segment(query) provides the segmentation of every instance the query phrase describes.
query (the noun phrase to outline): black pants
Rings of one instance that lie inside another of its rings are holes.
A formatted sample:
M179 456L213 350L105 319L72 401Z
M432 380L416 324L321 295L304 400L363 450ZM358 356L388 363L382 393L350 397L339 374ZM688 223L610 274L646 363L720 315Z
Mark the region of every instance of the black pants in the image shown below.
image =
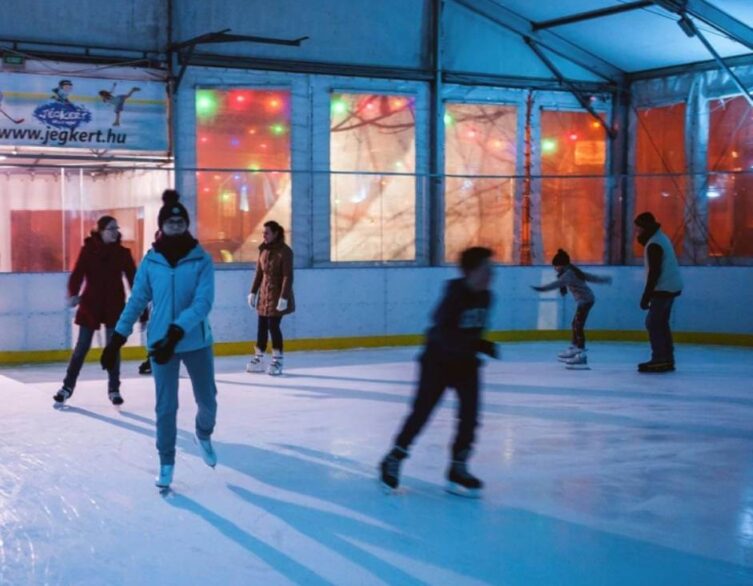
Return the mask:
M268 334L271 334L272 342L272 348L282 353L283 347L283 339L280 327L282 316L274 317L260 316L258 318L257 341L256 348L265 353L268 341Z
M85 326L79 326L79 332L77 342L69 362L63 385L71 391L75 389L77 381L79 375L86 357L91 347L95 330L93 330ZM120 359L119 354L112 369L108 371L108 392L114 392L119 391L120 385ZM105 328L105 338L106 344L110 342L115 328Z
M652 361L657 362L674 362L674 352L673 339L670 327L670 318L674 297L653 295L650 301L650 305L645 324L649 334L650 341L652 352Z
M453 459L465 460L469 454L475 439L475 431L477 426L479 405L478 366L475 357L471 362L460 364L449 364L445 361L425 354L422 358L420 379L411 412L406 419L395 441L396 445L407 451L413 441L423 428L447 387L455 388L459 402L457 418L458 422L452 450Z
M574 347L581 349L585 349L585 337L584 328L589 313L594 304L594 302L580 304L578 305L572 322L572 337L571 342Z

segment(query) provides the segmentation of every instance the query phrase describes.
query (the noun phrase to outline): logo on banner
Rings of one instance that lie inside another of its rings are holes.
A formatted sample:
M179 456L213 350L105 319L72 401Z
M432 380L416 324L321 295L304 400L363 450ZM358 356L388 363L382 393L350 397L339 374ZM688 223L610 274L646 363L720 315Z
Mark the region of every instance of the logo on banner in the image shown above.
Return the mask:
M34 117L48 127L66 130L75 130L79 126L92 120L92 113L83 106L72 103L69 97L73 87L72 80L65 79L59 81L58 86L51 90L50 101L37 107L33 112Z

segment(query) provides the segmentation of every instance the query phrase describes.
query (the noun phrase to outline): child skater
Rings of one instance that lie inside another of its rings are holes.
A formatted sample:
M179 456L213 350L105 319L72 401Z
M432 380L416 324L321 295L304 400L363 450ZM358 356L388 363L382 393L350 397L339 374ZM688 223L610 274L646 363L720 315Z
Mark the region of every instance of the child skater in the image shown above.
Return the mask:
M113 106L115 115L115 119L112 125L114 127L120 126L120 120L121 114L124 109L125 103L134 93L140 91L140 87L133 87L130 91L125 94L114 94L117 83L114 83L110 91L104 90L99 91L98 93L103 102Z
M496 348L493 343L481 338L491 300L489 288L492 276L491 249L473 246L461 253L460 266L463 276L448 282L444 296L433 315L433 324L427 333L424 351L420 359L421 373L412 408L395 439L393 447L380 463L381 481L385 489L392 491L398 487L401 462L407 457L410 446L425 424L448 386L456 390L459 402L457 430L452 448L452 458L447 474L449 492L463 496L479 497L483 482L467 471L467 462L474 442L479 400L478 351L496 358Z
M535 290L541 292L559 289L563 296L570 291L576 303L576 310L572 323L572 335L570 348L558 354L558 359L566 363L568 369L588 369L584 328L589 313L595 302L595 297L591 289L585 282L601 283L608 284L612 282L611 277L594 275L586 272L571 264L568 253L559 248L552 260L552 264L557 274L557 280L542 286L531 286Z

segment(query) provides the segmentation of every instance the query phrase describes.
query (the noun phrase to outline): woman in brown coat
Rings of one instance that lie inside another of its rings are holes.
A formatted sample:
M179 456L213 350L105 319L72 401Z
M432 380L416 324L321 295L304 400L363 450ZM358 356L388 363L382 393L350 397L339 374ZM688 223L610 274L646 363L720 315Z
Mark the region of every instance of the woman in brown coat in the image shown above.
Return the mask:
M273 355L272 361L267 369L268 374L275 376L282 374L283 340L280 324L283 316L294 312L295 306L293 291L293 252L285 243L285 235L284 228L274 221L269 221L264 224L263 238L253 283L247 299L250 307L257 310L258 320L257 341L254 354L246 368L247 372L264 372L263 358L267 346L268 334L271 334Z

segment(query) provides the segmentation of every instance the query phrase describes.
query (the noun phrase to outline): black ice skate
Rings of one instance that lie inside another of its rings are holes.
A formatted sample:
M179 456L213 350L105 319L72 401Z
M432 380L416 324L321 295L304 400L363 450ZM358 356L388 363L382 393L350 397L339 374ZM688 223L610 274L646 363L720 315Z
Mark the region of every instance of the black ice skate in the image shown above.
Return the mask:
M383 489L387 492L391 492L397 489L399 485L399 479L401 462L408 456L408 452L398 446L394 446L390 452L383 459L380 464L380 478Z
M124 403L124 401L119 391L108 391L108 397L112 404L116 407L118 407Z
M72 395L73 391L65 386L62 386L53 397L53 398L57 405L63 405Z
M144 362L139 365L138 371L140 375L148 375L152 374L151 362L148 358Z
M453 460L447 474L448 483L446 489L449 493L470 498L480 498L483 486L482 481L471 474L467 469L465 460Z
M638 372L645 373L658 373L671 372L675 370L674 361L668 360L658 361L651 359L653 360L638 364Z

